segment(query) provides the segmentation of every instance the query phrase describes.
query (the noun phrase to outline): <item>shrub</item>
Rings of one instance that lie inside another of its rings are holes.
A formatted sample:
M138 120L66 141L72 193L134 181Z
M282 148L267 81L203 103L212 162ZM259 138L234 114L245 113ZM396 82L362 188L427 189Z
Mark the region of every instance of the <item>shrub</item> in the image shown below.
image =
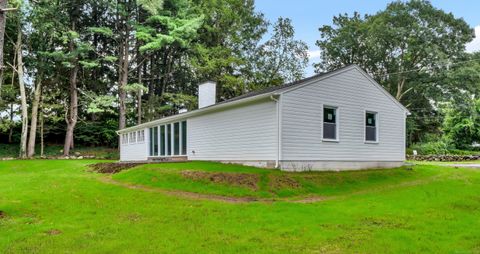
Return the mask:
M451 151L455 150L455 147L449 142L444 140L440 140L438 141L432 141L430 142L413 144L410 148L410 149L413 154L413 150L416 150L419 155L426 155L435 154L440 155L451 154Z

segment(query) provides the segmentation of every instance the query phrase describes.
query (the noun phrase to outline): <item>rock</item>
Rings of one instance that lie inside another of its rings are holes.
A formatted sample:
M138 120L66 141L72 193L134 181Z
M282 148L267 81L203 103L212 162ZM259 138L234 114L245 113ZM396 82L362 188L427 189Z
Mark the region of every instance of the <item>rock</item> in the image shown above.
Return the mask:
M78 156L77 159L83 159L85 157L81 156Z
M74 156L78 156L77 157L81 155L81 154L82 153L78 152L73 153L76 155Z
M480 160L480 155L407 155L407 159L409 160L424 161L465 161Z

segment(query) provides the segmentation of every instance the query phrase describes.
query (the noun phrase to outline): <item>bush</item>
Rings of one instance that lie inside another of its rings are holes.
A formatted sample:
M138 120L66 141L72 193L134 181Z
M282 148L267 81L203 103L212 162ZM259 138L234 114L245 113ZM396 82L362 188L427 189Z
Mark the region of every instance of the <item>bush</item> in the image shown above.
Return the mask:
M413 154L413 150L416 150L419 155L432 155L430 154L442 155L451 154L451 151L455 150L454 146L448 142L444 140L439 140L441 141L436 141L430 142L413 144L410 148L409 151L412 155Z

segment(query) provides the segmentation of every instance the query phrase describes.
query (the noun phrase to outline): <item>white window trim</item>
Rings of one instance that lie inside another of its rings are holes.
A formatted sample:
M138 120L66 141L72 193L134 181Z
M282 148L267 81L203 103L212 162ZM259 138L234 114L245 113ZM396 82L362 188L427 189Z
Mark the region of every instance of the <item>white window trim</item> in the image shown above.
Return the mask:
M338 106L329 105L325 104L322 104L321 115L321 121L322 123L321 128L321 132L322 142L333 142L337 143L340 142L340 135L339 131L340 123L340 110ZM335 109L335 113L336 115L335 119L336 129L336 138L334 139L323 138L324 120L324 109L327 108Z
M364 110L363 118L364 118L363 132L364 138L364 143L367 144L378 144L379 142L379 122L380 124L379 117L379 113L376 111L368 110ZM366 120L366 115L367 113L371 113L375 114L375 120L376 140L374 141L366 140L366 129L367 125Z

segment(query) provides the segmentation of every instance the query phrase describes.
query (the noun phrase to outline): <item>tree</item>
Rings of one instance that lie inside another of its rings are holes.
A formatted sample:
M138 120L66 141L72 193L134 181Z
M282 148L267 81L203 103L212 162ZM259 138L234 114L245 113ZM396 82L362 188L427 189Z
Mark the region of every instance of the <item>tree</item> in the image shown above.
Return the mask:
M22 126L20 146L20 158L27 158L27 146L28 124L28 111L27 98L24 81L25 77L24 76L23 51L22 49L23 45L22 36L23 31L22 30L22 22L20 14L18 20L17 40L15 45L16 53L16 58L17 62L16 69L17 74L21 99L21 112Z
M273 35L269 40L259 47L258 52L255 57L251 62L254 64L255 74L256 74L252 83L260 87L276 85L301 79L304 75L305 69L308 63L308 47L306 43L302 41L294 39L294 28L289 18L279 18L273 28Z
M463 56L466 43L472 40L472 30L463 19L457 19L452 15L434 7L428 1L412 0L407 2L396 1L389 4L386 9L375 14L362 16L355 12L353 16L341 15L333 18L333 26L324 26L320 28L321 39L316 42L321 51L321 62L315 65L317 72L335 69L348 64L358 64L370 74L398 100L413 110L416 121L415 125L419 128L419 133L426 132L433 125L422 122L434 109L430 101L437 101L445 98L431 97L440 94L437 90L442 90L451 84L443 82L437 82L438 74L449 64L461 60ZM427 92L435 88L436 92ZM417 113L417 109L423 111Z
M473 97L468 100L465 100L460 103L449 105L446 109L446 116L443 125L443 129L447 138L459 149L470 149L473 143L480 143L480 99Z
M3 81L4 77L3 75L4 71L4 42L6 23L7 15L6 15L8 11L14 11L18 8L12 8L8 9L7 7L8 5L8 1L6 0L0 0L0 101L1 99L1 90L4 80Z

